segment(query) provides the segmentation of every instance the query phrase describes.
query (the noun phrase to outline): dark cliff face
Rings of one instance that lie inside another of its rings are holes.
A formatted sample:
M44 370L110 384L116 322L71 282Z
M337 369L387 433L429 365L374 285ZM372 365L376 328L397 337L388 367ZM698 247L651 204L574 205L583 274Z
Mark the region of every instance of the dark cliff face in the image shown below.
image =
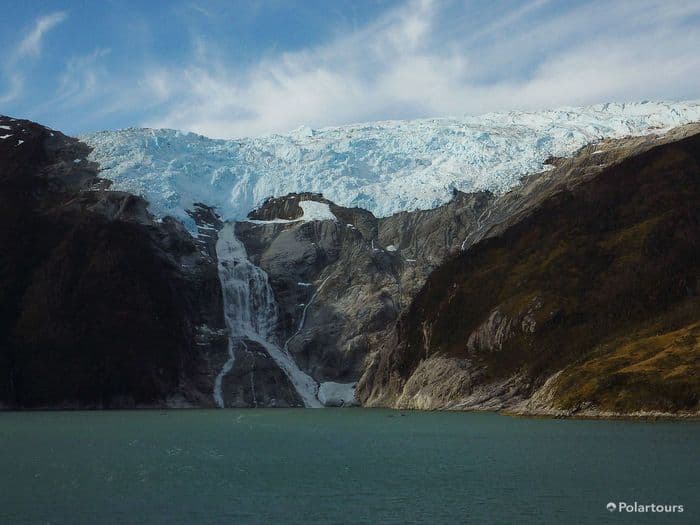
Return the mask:
M0 141L0 244L0 404L10 407L93 407L165 405L172 396L180 395L186 403L208 404L208 350L214 355L225 342L197 339L200 325L223 326L215 260L176 221L155 222L146 211L146 202L127 193L104 191L108 183L97 178L97 166L85 160L89 150L83 143L30 122L0 118L11 137Z
M494 223L479 234L482 239L465 252L448 260L431 274L422 290L374 355L358 389L365 404L433 408L492 408L519 407L525 411L542 411L631 413L636 411L697 412L700 399L700 348L697 337L700 312L700 131L696 126L656 143L634 138L587 148L578 158L562 163L557 172L534 178L513 194L505 196L491 208Z

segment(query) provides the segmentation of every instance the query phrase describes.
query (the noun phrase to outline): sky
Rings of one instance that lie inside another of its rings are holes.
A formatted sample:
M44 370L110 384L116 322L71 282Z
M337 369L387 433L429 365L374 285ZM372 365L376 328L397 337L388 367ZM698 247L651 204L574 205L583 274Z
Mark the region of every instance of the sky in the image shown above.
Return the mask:
M71 134L136 126L178 128L214 137L228 138L286 132L302 126L323 127L364 121L470 115L494 111L538 109L616 101L700 99L700 1L696 0L499 0L238 0L101 0L0 0L0 113L30 119Z

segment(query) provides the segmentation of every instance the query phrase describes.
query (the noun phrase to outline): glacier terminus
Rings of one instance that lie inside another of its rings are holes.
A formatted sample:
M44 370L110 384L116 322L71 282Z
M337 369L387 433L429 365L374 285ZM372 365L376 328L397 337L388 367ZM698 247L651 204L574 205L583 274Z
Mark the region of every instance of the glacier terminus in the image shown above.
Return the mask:
M607 103L584 107L528 112L515 111L457 118L440 118L405 121L385 121L325 128L316 130L304 126L288 134L223 140L175 130L133 128L89 134L80 138L93 148L90 158L102 166L101 176L113 180L113 188L138 194L150 202L150 211L159 217L169 215L179 219L193 232L195 224L186 212L197 201L215 207L224 220L239 220L268 197L303 191L320 193L341 206L366 208L380 218L401 211L432 208L449 201L453 188L464 192L490 190L499 193L511 188L524 175L542 170L548 157L568 156L585 145L604 138L618 138L664 131L700 119L700 101L678 102Z

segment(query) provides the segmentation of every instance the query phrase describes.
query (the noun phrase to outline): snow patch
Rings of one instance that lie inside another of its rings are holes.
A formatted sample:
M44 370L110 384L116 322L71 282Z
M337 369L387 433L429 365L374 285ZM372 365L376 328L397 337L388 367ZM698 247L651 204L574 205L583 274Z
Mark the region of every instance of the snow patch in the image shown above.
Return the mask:
M390 245L386 247L386 251L391 252L396 252L397 250L396 246L392 245Z
M4 125L0 125L0 129L9 130L13 129L9 126Z
M13 136L13 134L8 134L0 136L0 139L4 140L8 138Z
M315 201L306 200L308 201L300 201L299 205L302 209L303 215L297 219L284 219L278 218L267 220L263 220L245 219L246 222L250 222L256 224L272 224L279 223L283 224L303 222L309 222L319 220L332 220L337 221L337 217L331 212L328 204Z
M355 393L357 382L349 383L324 382L319 385L318 398L324 406L331 407L341 407L356 406L359 404L356 398Z
M337 221L336 216L332 213L328 204L309 200L299 202L299 206L302 208L303 212L302 220L306 221L323 220L330 220Z

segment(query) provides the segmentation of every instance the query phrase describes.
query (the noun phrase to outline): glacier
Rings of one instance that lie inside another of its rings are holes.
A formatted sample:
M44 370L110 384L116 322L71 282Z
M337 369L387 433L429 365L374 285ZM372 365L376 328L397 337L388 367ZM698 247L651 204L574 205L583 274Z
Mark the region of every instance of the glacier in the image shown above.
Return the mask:
M186 212L197 201L215 207L225 221L241 219L266 198L304 191L320 193L340 205L363 207L378 216L387 216L400 211L432 208L449 201L453 189L464 191L490 190L499 193L515 186L522 176L542 170L549 156L569 156L584 145L603 139L663 132L676 126L700 120L700 101L672 102L648 102L612 103L529 112L515 111L464 117L375 122L317 129L302 127L289 133L225 140L175 130L133 128L92 133L79 138L93 148L90 159L100 164L103 177L113 181L112 188L136 193L148 200L151 212L159 218L168 215L179 219L194 233L195 225Z

